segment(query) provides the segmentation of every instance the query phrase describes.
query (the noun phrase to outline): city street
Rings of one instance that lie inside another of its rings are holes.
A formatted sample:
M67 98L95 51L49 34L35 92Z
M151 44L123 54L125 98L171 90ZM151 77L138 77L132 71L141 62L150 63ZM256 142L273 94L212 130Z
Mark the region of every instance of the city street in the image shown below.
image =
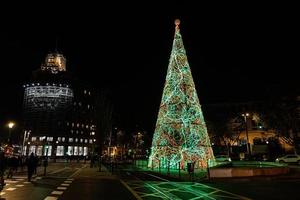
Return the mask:
M112 174L102 165L100 173L98 168L90 168L89 164L79 163L56 163L49 166L46 177L43 176L43 168L39 168L39 175L35 177L33 182L27 182L25 175L18 175L11 179L6 180L6 185L4 189L1 193L1 200L22 200L26 199L35 200L53 200L60 199L64 200L79 199L126 199L131 200L136 199L140 200L179 199L244 199L298 199L298 189L300 186L300 176L297 170L287 176L278 177L230 179L214 180L204 180L200 182L191 182L181 181L174 178L169 178L166 176L159 176L155 173L131 170L131 169L119 167Z

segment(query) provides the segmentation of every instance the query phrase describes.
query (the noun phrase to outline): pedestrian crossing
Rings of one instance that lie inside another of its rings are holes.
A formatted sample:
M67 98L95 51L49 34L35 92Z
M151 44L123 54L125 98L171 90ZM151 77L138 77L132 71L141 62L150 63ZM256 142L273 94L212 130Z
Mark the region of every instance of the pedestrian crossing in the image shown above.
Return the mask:
M2 197L4 195L9 195L10 192L17 191L19 187L20 188L25 187L32 183L27 181L26 177L16 177L16 178L4 180L6 184L2 192L0 192L0 196ZM59 186L47 196L44 200L57 200L67 189L74 180L74 178L68 178L61 182ZM43 178L44 177L35 177L35 178L31 180L36 181Z
M74 180L73 178L69 178L67 179L56 188L56 190L52 191L50 195L45 198L44 200L57 200L59 196L61 196L67 188Z

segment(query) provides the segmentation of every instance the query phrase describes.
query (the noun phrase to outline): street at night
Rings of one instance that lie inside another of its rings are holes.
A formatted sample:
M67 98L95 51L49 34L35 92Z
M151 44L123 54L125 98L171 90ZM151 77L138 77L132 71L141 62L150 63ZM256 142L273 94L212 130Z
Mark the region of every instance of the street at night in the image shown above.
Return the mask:
M123 199L158 199L219 199L298 199L298 193L297 189L300 185L300 169L296 171L293 178L287 176L262 178L252 178L212 180L206 180L194 182L188 182L166 176L160 176L154 173L147 171L135 171L123 169L121 166L112 173L102 166L100 173L98 167L90 168L88 164L71 163L70 167L64 167L65 163L60 163L60 168L57 167L46 176L41 175L36 177L32 183L26 182L26 177L18 176L12 179L6 181L6 188L1 193L1 199L12 199L19 200L26 199L39 200L45 199L50 200L61 199L65 200L72 199Z
M0 113L0 200L196 200L200 199L217 200L235 199L246 200L299 199L300 175L300 87L298 54L294 49L299 46L298 17L293 5L253 3L244 5L225 3L208 6L201 1L194 5L190 2L160 2L122 3L68 3L48 1L42 6L36 4L30 8L4 7L9 14L2 18L0 37L1 92ZM162 10L164 3L169 6Z

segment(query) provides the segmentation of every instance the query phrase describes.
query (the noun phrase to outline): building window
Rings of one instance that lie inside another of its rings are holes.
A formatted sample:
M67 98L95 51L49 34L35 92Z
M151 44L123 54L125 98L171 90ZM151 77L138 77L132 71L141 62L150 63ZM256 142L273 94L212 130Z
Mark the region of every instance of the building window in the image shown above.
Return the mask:
M86 92L88 91L84 90L84 94L88 93Z
M76 130L76 134L80 133L78 132L80 131Z
M51 156L52 146L50 145L45 145L44 152L44 156Z
M62 142L65 142L65 137L62 137Z
M90 105L87 105L87 108L90 109Z
M88 94L91 95L91 92L89 90Z
M84 128L84 124L82 124L82 128Z
M47 141L53 141L53 137L47 137Z
M90 139L89 142L91 145L93 143L92 139Z
M88 148L86 147L84 147L84 150L83 155L86 156L88 155Z
M95 135L95 134L94 130L92 133L91 131L91 135Z
M82 137L80 140L80 143L84 142L83 141Z
M42 156L42 154L43 146L38 146L36 152L37 157L38 156Z
M80 124L78 122L77 124L77 128L79 128Z
M83 134L83 131L81 131L81 134Z
M88 140L86 138L84 142L87 143L88 143Z
M74 146L74 155L78 155L78 146Z
M59 143L61 141L61 137L58 137L57 140Z
M56 156L64 156L64 146L57 146Z
M29 149L29 156L31 153L35 154L36 146L30 146Z
M87 124L86 126L87 130L89 127Z
M32 137L31 140L32 141L36 141L36 137Z
M67 122L67 126L69 126L69 122Z
M72 127L74 127L74 123L72 123Z
M69 142L73 142L73 138L69 138Z
M80 106L83 104L80 102L77 104Z
M77 139L76 137L75 142L78 142L78 138Z
M73 146L68 146L67 156L68 155L70 156L73 155Z
M80 156L83 155L83 148L81 146L77 149L79 149L79 154Z

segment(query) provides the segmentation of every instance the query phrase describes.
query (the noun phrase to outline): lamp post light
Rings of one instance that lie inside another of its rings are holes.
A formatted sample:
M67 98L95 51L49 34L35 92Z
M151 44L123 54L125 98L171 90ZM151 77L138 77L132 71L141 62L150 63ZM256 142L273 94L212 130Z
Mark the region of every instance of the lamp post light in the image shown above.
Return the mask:
M249 113L243 113L242 115L244 118L245 123L245 127L247 142L247 152L251 158L251 150L249 141L248 132L248 125L247 120L249 116Z
M26 137L28 140L31 130L27 131L25 129L24 133L22 147L22 152L21 150L22 154L22 155L26 155L25 144Z
M15 125L15 123L13 122L9 122L8 125L9 130L8 143L10 143L11 131L11 130Z

